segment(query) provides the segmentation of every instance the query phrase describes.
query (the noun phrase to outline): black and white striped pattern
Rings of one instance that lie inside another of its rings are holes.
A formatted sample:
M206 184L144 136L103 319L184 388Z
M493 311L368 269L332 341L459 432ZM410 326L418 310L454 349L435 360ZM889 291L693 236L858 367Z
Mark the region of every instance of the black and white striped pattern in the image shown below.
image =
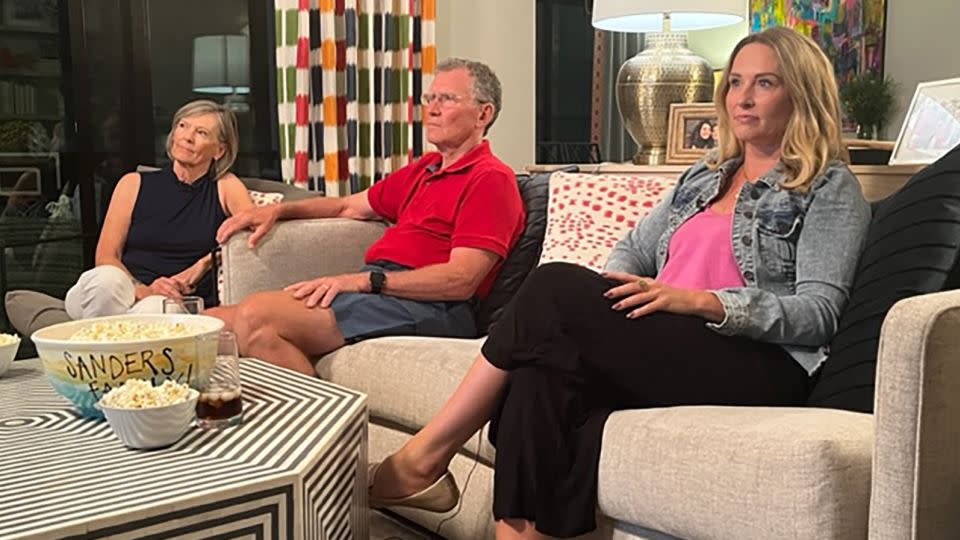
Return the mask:
M126 449L105 422L83 418L48 385L37 360L17 362L0 381L0 538L190 538L344 539L368 537L366 478L367 426L366 397L362 394L251 359L242 360L244 424L222 431L193 430L170 448L147 451Z

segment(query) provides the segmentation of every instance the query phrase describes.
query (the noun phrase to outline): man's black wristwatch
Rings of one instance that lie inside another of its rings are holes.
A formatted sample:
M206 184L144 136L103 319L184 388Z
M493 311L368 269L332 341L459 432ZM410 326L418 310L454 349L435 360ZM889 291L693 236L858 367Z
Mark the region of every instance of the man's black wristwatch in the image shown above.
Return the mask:
M386 278L385 274L382 271L370 271L369 278L371 290L371 293L376 294L380 294L385 284Z

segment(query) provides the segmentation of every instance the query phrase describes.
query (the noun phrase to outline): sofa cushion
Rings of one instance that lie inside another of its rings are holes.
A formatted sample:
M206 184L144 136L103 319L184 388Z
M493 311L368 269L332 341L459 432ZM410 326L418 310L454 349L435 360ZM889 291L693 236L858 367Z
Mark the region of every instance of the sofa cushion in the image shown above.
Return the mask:
M547 218L548 185L551 173L517 174L518 186L525 210L525 226L523 231L501 267L492 287L487 296L477 304L475 316L478 335L486 335L493 324L499 319L506 304L511 300L530 271L536 266L542 248ZM574 165L565 170L577 170Z
M547 225L539 265L551 262L566 262L587 267L597 271L601 270L615 244L640 221L676 182L676 177L594 174L554 173L550 179L550 197L547 215Z
M636 524L682 538L735 538L740 540L779 538L866 538L870 490L872 427L872 415L827 409L692 406L616 412L610 416L604 431L598 479L598 502L601 512L615 519Z
M426 338L422 337L398 336L371 339L343 347L321 358L315 365L317 374L323 379L367 394L370 417L373 422L396 424L412 434L428 422L453 392L479 352L483 339ZM485 436L481 448L481 457L492 464L493 450ZM466 442L465 448L471 453L476 450L476 440Z
M6 293L5 300L5 307L8 319L13 327L23 336L30 336L35 331L54 324L69 321L70 319L65 310L63 301L40 292L25 290L14 290Z
M956 288L960 285L960 267L957 263L960 255L960 146L933 164L916 173L901 189L875 205L866 243L858 265L849 303L840 316L837 332L830 345L830 354L819 374L809 399L811 405L869 412L873 410L875 372L880 329L887 312L897 301L910 296Z

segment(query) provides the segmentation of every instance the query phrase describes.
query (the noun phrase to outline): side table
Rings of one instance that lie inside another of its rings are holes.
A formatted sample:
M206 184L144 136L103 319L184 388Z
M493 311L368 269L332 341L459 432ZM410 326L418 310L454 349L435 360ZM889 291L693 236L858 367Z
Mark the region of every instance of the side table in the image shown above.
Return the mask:
M244 424L221 431L193 430L170 448L146 451L128 449L116 438L107 423L83 418L47 383L38 359L17 362L0 381L0 538L173 538L248 537L282 539L368 538L367 482L367 410L366 395L249 358L241 361L244 404Z

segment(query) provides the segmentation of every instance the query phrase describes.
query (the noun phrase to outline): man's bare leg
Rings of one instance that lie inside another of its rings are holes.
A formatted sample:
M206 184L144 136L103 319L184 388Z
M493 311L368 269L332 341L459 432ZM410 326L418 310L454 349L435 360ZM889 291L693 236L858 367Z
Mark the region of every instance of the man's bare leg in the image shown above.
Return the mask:
M234 331L234 321L238 305L222 305L216 307L208 308L203 311L203 314L215 317L223 320L225 324L224 330Z
M325 354L344 345L345 341L337 325L333 311L326 308L307 308L302 300L294 299L289 291L271 291L251 294L239 304L233 314L233 328L237 335L241 354L262 359L274 364L301 372L308 375L314 375L314 369L309 357Z

